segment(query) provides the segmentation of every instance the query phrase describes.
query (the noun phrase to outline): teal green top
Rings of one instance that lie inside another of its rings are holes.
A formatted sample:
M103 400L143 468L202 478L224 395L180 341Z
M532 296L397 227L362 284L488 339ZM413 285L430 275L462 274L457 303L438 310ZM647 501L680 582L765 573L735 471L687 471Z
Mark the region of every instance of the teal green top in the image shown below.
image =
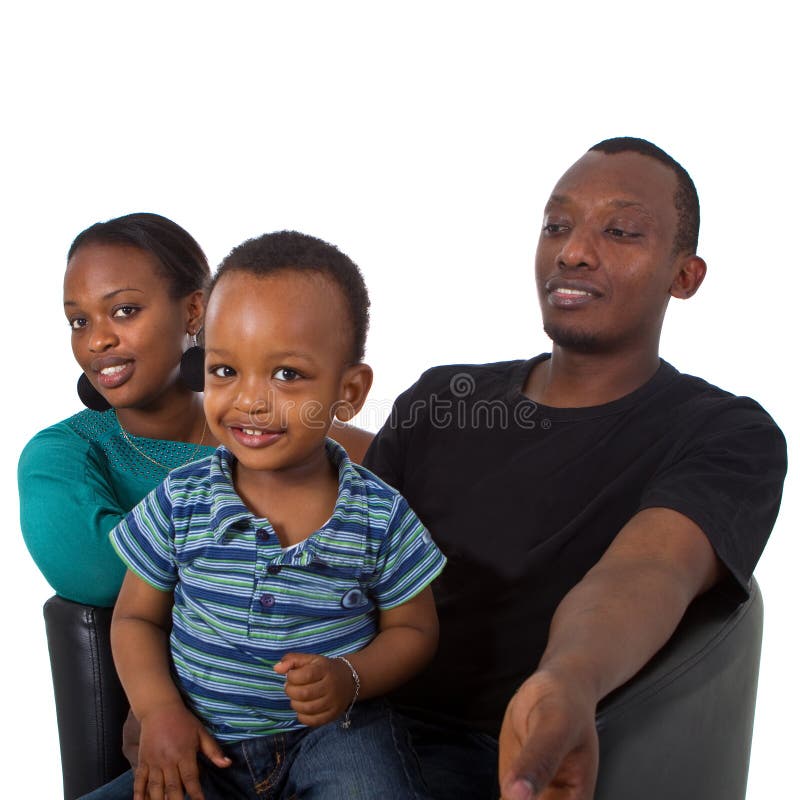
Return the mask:
M21 528L27 546L35 562L56 593L64 598L89 605L113 606L126 570L110 544L108 534L139 501L165 478L169 470L213 453L214 448L189 443L131 437L136 447L163 467L148 460L125 439L113 411L99 412L85 410L38 433L25 447L20 458L18 470Z

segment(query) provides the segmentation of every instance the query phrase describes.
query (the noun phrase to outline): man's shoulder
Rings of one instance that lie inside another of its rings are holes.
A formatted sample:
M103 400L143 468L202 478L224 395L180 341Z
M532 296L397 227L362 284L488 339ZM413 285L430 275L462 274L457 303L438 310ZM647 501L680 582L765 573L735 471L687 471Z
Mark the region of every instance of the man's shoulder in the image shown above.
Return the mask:
M764 407L751 397L736 394L720 387L701 377L676 371L674 380L669 387L669 393L672 397L672 402L684 404L695 408L698 413L714 416L723 415L727 418L733 418L759 420L776 428L776 423Z
M473 389L499 383L504 385L520 371L528 371L535 361L542 359L544 355L529 360L519 359L486 363L461 363L435 366L426 370L408 391L415 394L432 393L439 395L454 394L462 398Z

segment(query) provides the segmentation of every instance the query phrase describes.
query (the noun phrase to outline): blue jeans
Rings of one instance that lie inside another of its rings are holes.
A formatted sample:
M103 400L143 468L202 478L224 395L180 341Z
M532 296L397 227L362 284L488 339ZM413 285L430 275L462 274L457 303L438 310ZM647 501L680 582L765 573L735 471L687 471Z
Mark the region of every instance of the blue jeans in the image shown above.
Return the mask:
M223 749L233 762L229 768L218 768L199 755L201 784L206 800L233 800L237 798L259 800L381 800L432 800L421 784L414 760L404 741L404 728L393 725L393 714L382 700L358 703L351 713L351 727L345 731L338 721L313 729L303 729L279 735L261 737L225 745ZM85 796L82 800L131 800L134 775L129 771L116 780Z
M417 760L423 785L427 788L427 795L434 800L496 800L499 796L498 769L498 743L493 737L478 731L425 721L396 711L393 715L396 736L400 739L400 728L404 729L410 740L410 746Z

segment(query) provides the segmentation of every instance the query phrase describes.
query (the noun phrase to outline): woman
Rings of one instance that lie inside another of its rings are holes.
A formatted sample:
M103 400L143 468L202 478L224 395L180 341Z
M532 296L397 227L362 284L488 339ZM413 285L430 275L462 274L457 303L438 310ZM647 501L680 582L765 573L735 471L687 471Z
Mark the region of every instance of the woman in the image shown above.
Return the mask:
M170 469L207 454L216 443L206 429L201 397L185 381L202 384L202 370L192 370L192 344L201 330L206 286L211 278L207 260L197 242L177 224L156 214L136 213L93 225L78 235L70 248L64 283L64 308L71 331L73 353L83 372L79 381L79 395L90 408L40 432L25 447L18 467L22 532L31 555L57 595L82 603L111 607L120 588L124 570L106 536L128 510L164 478Z

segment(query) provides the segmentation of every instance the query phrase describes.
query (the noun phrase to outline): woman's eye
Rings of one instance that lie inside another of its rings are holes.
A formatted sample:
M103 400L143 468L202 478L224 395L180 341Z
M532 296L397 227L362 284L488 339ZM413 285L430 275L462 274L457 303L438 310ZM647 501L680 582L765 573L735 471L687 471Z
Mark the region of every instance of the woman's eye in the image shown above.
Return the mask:
M236 374L234 369L228 366L220 366L212 367L209 371L209 373L217 377L222 378L226 378L234 376Z
M135 306L120 306L114 310L113 317L120 318L125 318L133 316L139 309Z
M294 381L301 377L299 373L293 369L289 368L280 368L273 373L273 377L279 381L288 382Z
M86 326L87 322L86 318L75 318L68 321L71 329L77 330L81 329Z

